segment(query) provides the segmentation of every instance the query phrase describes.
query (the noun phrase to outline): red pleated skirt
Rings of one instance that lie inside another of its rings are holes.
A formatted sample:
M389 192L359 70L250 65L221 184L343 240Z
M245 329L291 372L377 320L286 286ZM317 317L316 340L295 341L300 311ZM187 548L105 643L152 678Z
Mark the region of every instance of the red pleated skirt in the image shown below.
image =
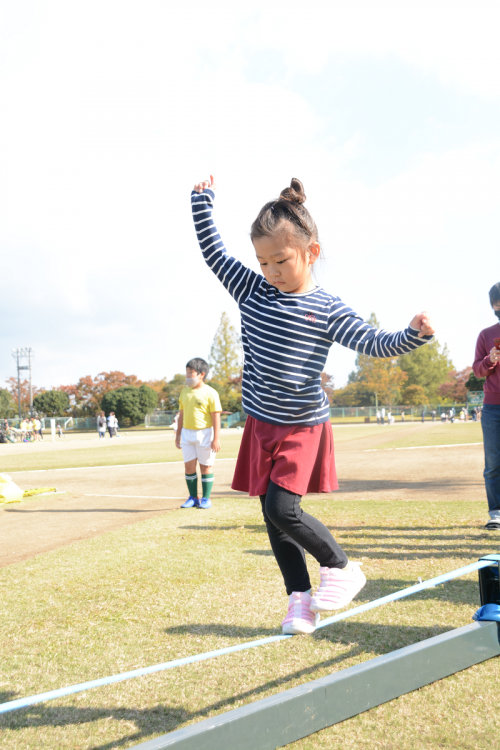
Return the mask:
M248 416L245 426L232 484L232 488L238 491L248 492L250 496L265 495L270 480L289 491L302 496L308 493L327 493L338 489L338 485L335 467L333 435L330 421L314 426L275 426Z

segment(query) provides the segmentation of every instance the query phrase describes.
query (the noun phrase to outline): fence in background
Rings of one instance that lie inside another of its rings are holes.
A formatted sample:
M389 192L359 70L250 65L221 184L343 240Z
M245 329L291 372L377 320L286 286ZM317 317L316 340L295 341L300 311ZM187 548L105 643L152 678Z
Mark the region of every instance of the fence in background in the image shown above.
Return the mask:
M455 408L457 418L463 408L470 414L473 408L482 406L483 392L469 393L468 404L448 404L444 406L439 404L429 404L422 406L412 406L396 405L392 407L391 412L393 417L401 418L403 412L407 420L420 419L424 409L426 420L430 420L433 409L436 413L436 418L440 419L442 412L448 415L451 408ZM373 406L359 406L355 407L330 407L330 418L334 420L341 419L360 421L364 420L369 421L376 419L377 408ZM85 418L65 417L55 417L56 427L60 425L64 431L97 431L97 417L93 416ZM158 410L145 416L144 427L165 428L171 426L177 412L172 410ZM242 410L234 413L223 412L221 416L221 425L226 428L231 428L245 421L247 416ZM19 428L22 421L18 417L6 420L11 427ZM40 418L42 429L50 429L50 417ZM386 407L386 417L389 410Z

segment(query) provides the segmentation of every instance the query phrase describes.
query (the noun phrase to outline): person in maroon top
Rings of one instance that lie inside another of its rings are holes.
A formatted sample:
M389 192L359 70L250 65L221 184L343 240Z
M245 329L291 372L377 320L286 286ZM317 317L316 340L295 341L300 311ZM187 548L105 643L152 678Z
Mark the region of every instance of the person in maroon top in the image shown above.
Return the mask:
M489 520L485 527L489 530L500 530L500 365L500 282L492 287L489 292L490 302L495 315L499 320L496 324L481 331L476 344L475 359L473 365L474 374L479 378L486 378L484 386L484 399L481 420L484 441L485 463L484 475L489 511Z

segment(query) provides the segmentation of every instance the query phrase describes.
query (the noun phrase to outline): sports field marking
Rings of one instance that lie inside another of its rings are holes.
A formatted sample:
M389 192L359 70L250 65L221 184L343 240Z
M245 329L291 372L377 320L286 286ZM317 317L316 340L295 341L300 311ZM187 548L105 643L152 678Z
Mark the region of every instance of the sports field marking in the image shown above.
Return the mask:
M89 497L106 497L123 498L127 498L154 499L174 499L179 500L184 499L184 497L156 496L131 495L115 494L88 493L87 493L85 493L84 496Z
M380 449L364 449L363 453L364 452L389 451L400 450L409 450L422 449L439 448L458 447L478 445L482 445L482 442L475 442L473 443L453 444L449 444L418 446L403 447Z
M34 470L27 470L9 471L9 475L20 473L36 473L58 471L72 471L87 470L134 467L155 466L167 465L184 464L184 461L168 461L166 462L157 462L119 465L104 465L84 467L73 467L57 468ZM222 458L217 460L217 462L228 461L236 461L236 457L232 458Z

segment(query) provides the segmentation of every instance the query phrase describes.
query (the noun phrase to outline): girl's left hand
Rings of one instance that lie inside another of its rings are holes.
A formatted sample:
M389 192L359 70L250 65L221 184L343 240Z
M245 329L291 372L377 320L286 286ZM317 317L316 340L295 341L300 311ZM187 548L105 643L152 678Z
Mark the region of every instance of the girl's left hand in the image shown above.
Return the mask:
M412 328L419 330L418 337L429 336L434 336L435 330L428 314L424 311L422 313L415 315L410 324Z
M221 450L220 442L218 439L214 439L211 444L211 448L212 452L217 453Z

